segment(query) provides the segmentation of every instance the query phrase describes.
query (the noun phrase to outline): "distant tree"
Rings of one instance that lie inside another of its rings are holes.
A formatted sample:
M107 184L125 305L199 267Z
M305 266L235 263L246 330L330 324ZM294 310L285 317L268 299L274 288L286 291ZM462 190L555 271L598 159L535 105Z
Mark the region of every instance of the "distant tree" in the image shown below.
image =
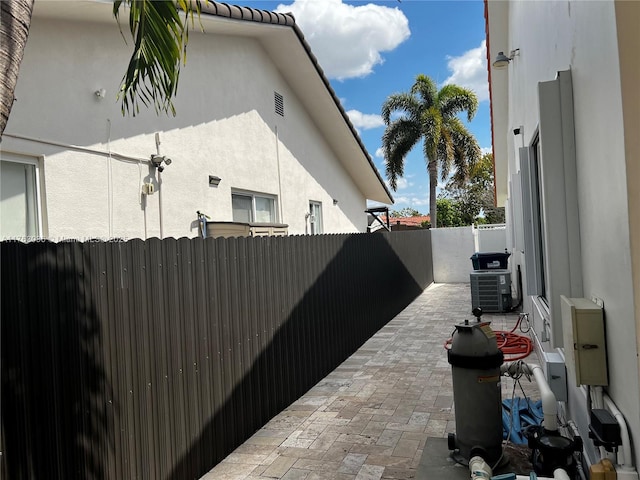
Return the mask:
M474 117L478 104L477 96L471 91L456 85L446 85L438 90L435 82L427 76L420 74L408 93L396 93L388 97L382 105L382 116L386 126L382 139L387 177L393 190L397 189L397 179L403 175L406 155L421 141L429 175L430 216L433 227L441 225L437 220L436 195L436 188L439 170L444 181L451 173L454 180L460 184L466 180L469 169L480 157L480 149L474 137L466 128L458 115L466 111L468 122Z
M440 227L456 227L464 225L461 216L458 203L452 199L446 198L438 198L436 202Z
M396 218L405 218L417 216L422 216L422 214L418 211L414 209L409 207L406 207L398 211L392 211L390 212L390 216Z
M457 206L462 225L470 225L476 223L504 223L504 208L495 207L493 157L491 153L482 156L480 160L473 165L469 172L468 180L461 184L453 180L448 182L440 197L452 200Z

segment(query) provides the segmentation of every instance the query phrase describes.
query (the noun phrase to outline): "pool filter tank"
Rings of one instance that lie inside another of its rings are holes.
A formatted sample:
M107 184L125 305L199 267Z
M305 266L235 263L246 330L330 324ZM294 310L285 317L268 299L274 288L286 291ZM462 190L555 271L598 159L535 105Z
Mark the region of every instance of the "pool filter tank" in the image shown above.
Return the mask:
M500 374L500 368L504 358L502 351L498 348L495 334L490 327L490 322L482 322L480 318L482 314L481 309L477 308L472 311L476 318L474 322L467 320L456 326L448 353L448 361L451 365L454 397L456 434L449 434L449 449L453 451L452 456L458 462L467 465L471 456L480 455L490 466L503 458L502 451L503 436Z

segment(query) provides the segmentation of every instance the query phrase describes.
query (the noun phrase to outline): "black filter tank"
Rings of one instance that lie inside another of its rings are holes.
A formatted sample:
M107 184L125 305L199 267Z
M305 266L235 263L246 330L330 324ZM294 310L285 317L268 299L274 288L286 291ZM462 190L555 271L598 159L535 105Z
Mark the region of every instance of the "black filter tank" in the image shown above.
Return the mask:
M456 434L449 436L449 449L454 450L453 457L461 463L468 464L473 449L475 455L479 453L488 464L492 465L503 458L502 449L503 432L502 421L500 370L504 357L502 351L498 348L495 334L490 327L490 322L483 322L479 319L483 312L478 308L473 310L477 318L475 322L466 321L456 326L448 354L448 361L451 365L454 397Z

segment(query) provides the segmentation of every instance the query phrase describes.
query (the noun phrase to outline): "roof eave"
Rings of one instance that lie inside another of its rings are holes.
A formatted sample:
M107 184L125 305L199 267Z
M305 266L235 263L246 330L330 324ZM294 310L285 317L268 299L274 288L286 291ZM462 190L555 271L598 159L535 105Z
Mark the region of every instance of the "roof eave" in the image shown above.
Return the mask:
M509 70L496 72L492 64L499 51L504 51L508 49L508 2L485 0L485 18L488 78L489 83L491 127L494 167L495 200L496 206L505 206L508 193L508 147L507 143L508 121L508 106Z

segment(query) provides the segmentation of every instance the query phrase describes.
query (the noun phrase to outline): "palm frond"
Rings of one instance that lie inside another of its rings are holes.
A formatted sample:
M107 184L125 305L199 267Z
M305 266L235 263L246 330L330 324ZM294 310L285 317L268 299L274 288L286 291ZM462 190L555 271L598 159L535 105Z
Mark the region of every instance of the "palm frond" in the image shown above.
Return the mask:
M385 172L391 187L395 191L397 188L397 179L404 175L404 161L406 156L420 140L420 126L416 122L406 119L397 119L391 123L385 131L382 138L382 142L385 161Z
M451 132L448 128L442 128L440 140L438 144L438 158L440 162L441 177L443 181L447 179L449 175L453 161L455 152L454 151L454 143Z
M126 72L123 78L119 96L122 102L122 112L136 115L140 111L139 102L146 106L153 105L157 113L162 112L176 114L172 99L177 92L180 68L185 59L186 47L188 40L188 28L184 23L174 0L115 0L112 12L118 21L121 7L125 4L129 7L129 29L134 40L134 49ZM200 13L200 1L193 3L184 0L179 0L178 5L188 11Z
M446 130L451 139L451 144L453 147L453 154L451 158L455 170L452 180L457 185L462 185L467 179L471 170L475 167L476 163L480 160L481 152L476 140L474 136L467 129L459 118L455 117L447 120L444 130Z
M429 161L436 161L438 157L438 144L440 143L442 126L442 118L439 110L436 105L434 105L422 112L421 123L421 132L424 142L425 159Z
M420 99L424 107L429 108L437 101L438 95L438 91L436 83L429 77L420 73L416 78L411 90L412 95L417 95Z
M471 121L474 117L478 107L478 102L476 94L470 90L456 85L450 84L442 87L438 94L438 101L443 117L447 118L451 118L462 112L467 112L467 120Z
M386 125L389 125L392 120L391 118L393 113L397 113L401 117L413 119L418 119L420 112L420 104L414 96L408 93L397 93L389 96L382 105L381 112L382 118Z

